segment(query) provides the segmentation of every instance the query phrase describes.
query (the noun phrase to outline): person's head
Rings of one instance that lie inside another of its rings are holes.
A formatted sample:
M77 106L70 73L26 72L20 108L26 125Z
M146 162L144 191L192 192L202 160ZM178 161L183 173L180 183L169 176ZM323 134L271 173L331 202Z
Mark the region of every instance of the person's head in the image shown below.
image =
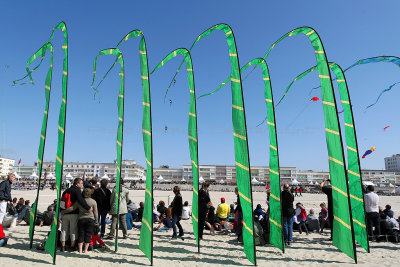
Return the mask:
M314 214L315 213L314 209L310 209L309 215L310 214Z
M77 188L82 188L83 186L83 180L80 178L75 178L73 182L73 185L79 187Z
M53 202L55 204L57 204L57 199L54 199Z
M209 182L203 182L201 188L202 189L207 190L208 192L210 184Z
M86 178L86 182L91 183L92 178Z
M284 183L283 190L289 190L289 185L287 182L285 185Z
M225 203L225 198L221 198L221 203Z
M174 186L173 189L174 194L179 194L180 192L180 187L178 186Z
M230 209L233 210L234 208L234 204L230 204Z
M122 178L120 178L120 184L121 186L124 185L124 179Z
M189 205L188 201L185 201L184 204L184 206L188 206Z
M208 204L211 208L213 205L213 203L211 201L209 202L208 203Z
M144 202L140 202L139 205L141 208L144 208Z
M238 195L239 194L238 187L235 187L235 194Z
M326 204L325 203L321 203L320 206L322 208L326 208Z
M98 225L95 225L94 229L93 227L93 233L94 235L98 235L100 231L100 227Z
M8 179L12 184L15 178L15 175L12 173L11 172L8 176Z
M388 204L384 207L388 210L391 210L391 205Z
M90 181L90 182L94 187L97 183L97 180L94 178L93 177Z
M18 200L15 196L12 201L15 205L16 204Z
M25 205L29 206L30 204L30 200L26 200L25 203Z
M161 219L162 221L162 219L166 218L166 214L164 213L162 213L160 217Z
M100 183L101 187L103 188L107 188L108 182L108 180L106 179L102 179Z
M297 204L296 202L296 207L301 207L302 205L299 201Z
M383 213L380 213L380 216L381 220L386 220L387 219L387 215Z
M90 198L93 192L93 189L89 188L84 188L83 192L82 194L84 198Z
M375 191L374 190L374 186L372 185L368 185L366 189L366 191L367 193Z
M160 199L159 204L161 207L165 206L165 202L161 200Z
M47 209L47 211L50 211L48 212L53 211L54 211L54 206L53 205L49 205Z
M261 209L261 204L257 204L257 209Z
M18 204L23 205L25 200L23 199L25 198L21 198L18 200Z

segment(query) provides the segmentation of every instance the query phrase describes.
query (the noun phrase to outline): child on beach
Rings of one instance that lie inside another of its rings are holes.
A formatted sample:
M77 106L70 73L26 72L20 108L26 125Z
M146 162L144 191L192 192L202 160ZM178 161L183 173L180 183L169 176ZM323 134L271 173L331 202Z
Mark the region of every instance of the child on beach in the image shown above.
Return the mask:
M0 224L0 247L2 247L6 246L8 240L8 236L5 236L3 229L2 224Z
M103 242L98 234L99 234L99 230L100 230L98 226L95 226L93 235L91 237L90 246L89 244L88 251L92 251L99 248L104 248L102 247L108 248L108 246ZM100 244L97 244L98 243Z
M320 219L320 233L322 233L325 225L327 222L329 225L328 210L325 203L320 203L321 211L319 215Z

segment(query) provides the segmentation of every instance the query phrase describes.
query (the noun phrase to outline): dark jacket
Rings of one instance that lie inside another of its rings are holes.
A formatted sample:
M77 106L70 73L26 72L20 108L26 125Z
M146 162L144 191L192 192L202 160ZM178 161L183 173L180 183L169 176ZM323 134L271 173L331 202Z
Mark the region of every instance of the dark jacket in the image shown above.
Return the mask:
M9 179L6 180L0 183L0 201L4 201L2 200L8 201L12 201L11 194L11 183Z
M159 206L157 209L157 211L160 213L160 217L163 213L164 214L167 216L167 214L168 208L164 206Z
M237 195L237 199L236 208L235 208L234 212L235 214L238 210L239 213L242 213L242 209L240 201L240 199L239 195Z
M71 187L65 190L64 194L66 193L70 193L71 195L71 201L74 205L75 202L78 202L84 209L89 210L90 208L90 207L86 202L82 195L81 189L76 186L77 185L72 185ZM71 212L67 212L64 214L79 214L79 209L76 209Z
M293 207L294 197L292 193L287 190L283 190L281 194L282 206L282 216L287 217L292 217L295 215L295 211Z
M100 213L104 211L108 211L109 212L111 208L110 203L111 191L107 188L100 187L94 191L94 193L92 196L92 198L96 201L98 210Z
M207 218L207 222L211 223L209 224L214 224L216 218L215 213L215 208L212 206L211 205L208 211Z
M172 215L177 215L178 217L182 215L183 202L181 194L179 193L180 194L176 194L172 203Z
M203 211L207 210L207 206L210 201L210 197L208 191L204 189L200 189L199 194L199 209Z

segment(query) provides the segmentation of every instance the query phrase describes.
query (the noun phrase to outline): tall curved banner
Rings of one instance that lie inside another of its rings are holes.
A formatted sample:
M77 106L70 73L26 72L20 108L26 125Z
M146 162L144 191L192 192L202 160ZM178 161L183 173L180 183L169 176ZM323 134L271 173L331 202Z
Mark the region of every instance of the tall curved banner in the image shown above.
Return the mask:
M125 82L124 78L125 74L124 67L124 62L122 54L120 50L116 48L112 48L106 49L100 51L96 57L94 62L93 77L92 86L95 80L97 65L97 60L99 56L104 55L112 55L116 56L117 60L121 67L119 74L120 81L120 85L118 99L118 118L117 139L116 143L117 151L117 173L115 189L116 195L113 194L115 198L117 214L118 218L117 222L115 239L114 242L115 252L119 251L118 250L118 232L119 212L120 190L121 166L122 158L123 136L123 131L124 109L124 88Z
M329 66L335 75L339 90L340 97L344 112L345 132L346 143L347 147L348 163L349 191L350 194L355 240L369 253L369 246L366 225L365 212L362 189L362 179L359 158L358 148L354 121L350 97L344 73L338 64L329 62ZM282 102L294 82L299 80L316 69L316 65L296 77L287 88L284 94L277 105Z
M54 220L51 226L51 230L44 248L52 255L54 265L56 260L56 252L57 232L59 217L59 203L61 191L61 186L63 171L63 160L64 156L65 134L66 114L67 94L68 70L68 37L66 24L64 22L60 22L57 26L54 27L50 37L46 44L41 48L47 48L39 51L32 57L28 60L27 67L27 74L23 79L28 76L29 76L33 85L32 75L31 77L32 72L40 66L47 50L51 50L51 58L52 56L52 51L51 46L46 45L51 42L54 37L55 30L60 29L63 33L64 41L62 47L64 54L62 80L62 99L59 116L58 127L58 139L56 161L56 177L57 199L57 203ZM46 95L46 103L44 120L42 124L41 141L39 147L38 169L40 174L38 180L38 191L40 186L40 177L42 170L42 164L45 141L45 133L47 126L48 105L47 94ZM31 247L34 231L34 222L36 217L39 192L39 190L32 209L31 218L33 213L33 219L30 223L30 240ZM51 85L52 61L46 79L46 89L50 94ZM34 61L39 56L41 56L41 61L36 67L29 71L28 65ZM14 81L15 84L18 81Z
M168 61L174 58L178 55L183 55L186 63L186 68L188 75L188 81L190 97L189 115L188 126L188 137L191 161L192 166L193 184L193 194L192 211L192 215L193 231L195 236L199 251L200 251L200 244L198 234L198 201L199 179L199 172L198 149L198 144L197 121L196 101L195 88L193 66L191 56L188 50L183 48L181 48L173 51L164 58L155 68L151 73L152 74L157 70L164 66Z

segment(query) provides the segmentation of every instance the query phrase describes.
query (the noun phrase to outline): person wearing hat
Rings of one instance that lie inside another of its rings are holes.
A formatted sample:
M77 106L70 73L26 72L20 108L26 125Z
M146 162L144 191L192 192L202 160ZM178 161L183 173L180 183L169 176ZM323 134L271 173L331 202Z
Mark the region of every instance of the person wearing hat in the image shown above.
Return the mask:
M226 221L229 216L230 212L230 206L226 203L225 202L225 198L222 197L221 199L221 203L218 205L216 213L217 217L217 218L220 222L222 221Z

